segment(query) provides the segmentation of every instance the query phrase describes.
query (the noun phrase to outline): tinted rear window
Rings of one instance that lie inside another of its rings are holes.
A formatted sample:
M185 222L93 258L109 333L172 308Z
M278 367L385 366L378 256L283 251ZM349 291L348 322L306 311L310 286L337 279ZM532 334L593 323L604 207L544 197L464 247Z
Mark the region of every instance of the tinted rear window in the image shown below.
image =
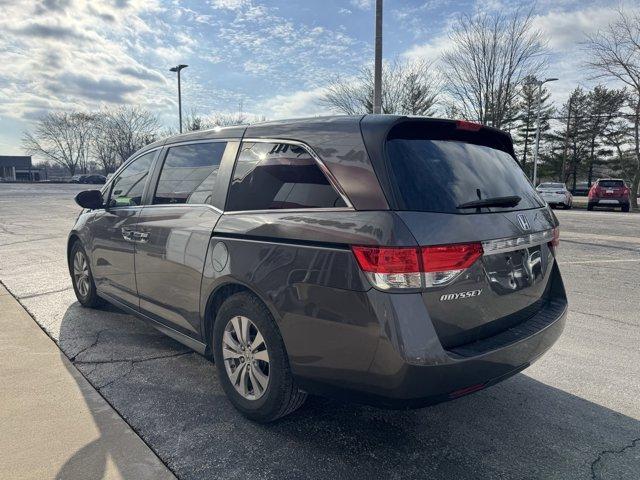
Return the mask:
M541 188L545 188L560 189L564 189L565 187L565 185L560 183L543 183L538 186Z
M616 188L623 187L625 183L621 180L600 180L598 183L599 186L605 188Z
M480 212L487 212L521 210L542 207L543 203L514 159L506 152L485 146L456 141L419 139L393 139L387 141L387 159L392 178L396 184L401 210L472 214L478 211L474 209L456 209L458 205L475 200L518 195L522 198L519 204L512 208L483 208Z

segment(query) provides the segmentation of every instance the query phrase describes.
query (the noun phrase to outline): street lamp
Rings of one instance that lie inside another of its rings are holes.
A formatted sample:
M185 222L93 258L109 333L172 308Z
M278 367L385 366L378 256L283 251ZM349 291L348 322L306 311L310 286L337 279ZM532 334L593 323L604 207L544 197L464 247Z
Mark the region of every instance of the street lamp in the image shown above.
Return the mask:
M169 69L172 72L177 72L178 88L178 96L179 118L179 130L182 134L182 120L181 97L181 86L180 71L189 66L184 64L180 64L176 66Z
M380 114L382 105L382 26L383 4L383 0L376 0L375 13L375 43L374 66L374 87L373 110L373 114Z
M559 78L548 78L543 81L539 80L533 81L532 84L536 84L538 86L537 107L536 132L535 136L534 159L533 182L534 189L537 182L537 174L538 154L539 148L540 126L541 102L542 89L542 85L548 82L557 81Z

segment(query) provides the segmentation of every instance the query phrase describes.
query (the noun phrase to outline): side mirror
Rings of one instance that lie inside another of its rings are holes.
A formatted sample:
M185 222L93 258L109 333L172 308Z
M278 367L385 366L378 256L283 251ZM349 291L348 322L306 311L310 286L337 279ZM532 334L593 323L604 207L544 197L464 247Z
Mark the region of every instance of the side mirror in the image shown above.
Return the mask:
M75 200L77 204L83 208L92 209L92 210L102 208L104 207L104 201L101 192L98 190L88 190L80 192L76 195Z

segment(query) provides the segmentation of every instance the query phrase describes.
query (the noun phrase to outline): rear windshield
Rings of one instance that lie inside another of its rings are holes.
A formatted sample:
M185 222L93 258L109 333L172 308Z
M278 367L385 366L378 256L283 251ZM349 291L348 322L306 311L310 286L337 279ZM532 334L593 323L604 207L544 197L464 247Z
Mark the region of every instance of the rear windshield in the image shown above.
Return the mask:
M481 208L480 213L529 209L542 207L544 203L538 196L523 172L511 155L503 151L484 146L457 141L418 139L392 139L387 141L387 158L402 210L471 214L478 213L477 209L458 209L457 206L464 203L498 197L515 196L521 197L519 204L512 208L498 207Z
M623 187L625 183L621 180L600 180L597 184L601 187L607 188L616 187Z
M539 188L546 188L561 189L565 188L565 185L561 183L543 183L539 185Z

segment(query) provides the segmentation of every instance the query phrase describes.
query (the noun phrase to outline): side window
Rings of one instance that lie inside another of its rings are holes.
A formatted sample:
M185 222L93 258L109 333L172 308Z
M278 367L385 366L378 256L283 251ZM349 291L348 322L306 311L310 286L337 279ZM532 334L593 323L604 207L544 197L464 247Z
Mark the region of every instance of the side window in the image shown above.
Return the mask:
M213 192L221 159L226 146L226 142L215 142L211 143L201 143L172 147L168 150L153 200L153 204L175 204L179 203L202 204L209 202Z
M234 170L227 201L226 210L232 211L299 208L318 208L345 207L345 203L329 182L313 158L300 146L281 143L244 142Z
M150 167L156 152L150 152L137 158L124 169L120 173L113 183L108 204L110 208L122 206L136 206L141 204L145 183L148 176Z

